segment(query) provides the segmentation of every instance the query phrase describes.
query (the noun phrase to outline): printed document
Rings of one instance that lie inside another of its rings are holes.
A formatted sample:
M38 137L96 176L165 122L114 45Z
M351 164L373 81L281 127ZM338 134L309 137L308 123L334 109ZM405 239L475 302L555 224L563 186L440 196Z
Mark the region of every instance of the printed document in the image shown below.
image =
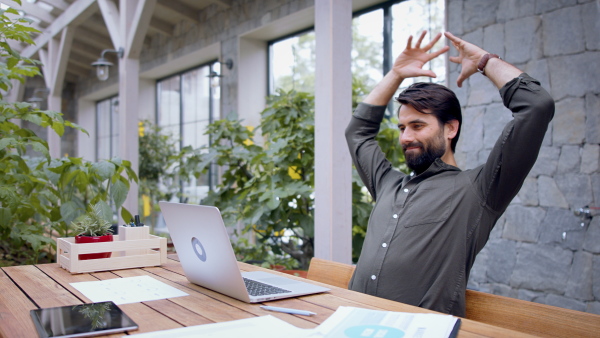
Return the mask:
M314 330L318 333L310 337L339 337L360 338L364 337L375 338L389 338L394 337L413 338L443 338L455 336L458 331L458 327L454 330L455 325L460 325L459 319L449 315L383 311L341 306L327 319Z

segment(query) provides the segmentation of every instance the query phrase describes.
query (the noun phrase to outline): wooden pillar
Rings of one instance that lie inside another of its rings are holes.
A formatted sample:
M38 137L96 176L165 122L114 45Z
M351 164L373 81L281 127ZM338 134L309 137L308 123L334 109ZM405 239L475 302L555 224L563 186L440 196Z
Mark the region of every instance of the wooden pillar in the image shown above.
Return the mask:
M51 127L47 127L47 138L50 156L53 158L61 158L61 138ZM62 103L61 90L57 93L51 93L47 99L48 105L47 109L53 111L62 112Z
M352 240L352 210L351 159L344 136L344 131L351 117L352 78L351 71L352 16L351 1L343 0L316 0L315 6L316 64L315 111L315 257L351 264Z

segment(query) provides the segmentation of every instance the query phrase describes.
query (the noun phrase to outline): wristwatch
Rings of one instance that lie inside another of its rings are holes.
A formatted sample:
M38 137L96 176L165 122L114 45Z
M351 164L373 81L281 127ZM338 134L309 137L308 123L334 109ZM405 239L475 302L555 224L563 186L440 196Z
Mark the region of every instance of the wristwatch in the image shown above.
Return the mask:
M495 58L502 59L498 56L500 55L494 54L489 53L484 55L483 55L478 64L477 67L478 72L479 72L484 75L485 75L485 71L484 70L486 65L490 58Z

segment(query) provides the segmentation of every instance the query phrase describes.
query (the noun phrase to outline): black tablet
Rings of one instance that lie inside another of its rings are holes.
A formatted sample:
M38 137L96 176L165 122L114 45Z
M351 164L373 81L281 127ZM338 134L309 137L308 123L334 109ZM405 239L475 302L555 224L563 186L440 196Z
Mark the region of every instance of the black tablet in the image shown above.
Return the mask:
M37 309L29 311L34 322L39 334L41 338L62 337L86 337L110 334L138 329L137 324L130 319L126 314L111 301L105 302L48 308Z

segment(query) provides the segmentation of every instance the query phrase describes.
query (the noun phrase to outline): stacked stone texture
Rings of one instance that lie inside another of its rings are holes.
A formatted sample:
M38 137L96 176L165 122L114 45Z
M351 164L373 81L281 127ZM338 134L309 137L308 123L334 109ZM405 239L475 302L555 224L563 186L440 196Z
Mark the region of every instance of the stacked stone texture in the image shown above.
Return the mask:
M600 71L600 1L572 0L553 1L515 0L500 1L488 0L448 0L448 30L500 56L539 80L555 99L556 112L535 165L525 181L523 187L493 230L488 243L477 258L469 280L469 288L541 303L600 314L600 215L585 221L574 215L573 210L586 206L600 207ZM483 163L502 129L513 116L502 104L498 92L488 79L476 74L459 88L455 84L460 69L452 63L449 69L449 86L456 92L463 106L464 124L456 155L461 169L473 168Z

